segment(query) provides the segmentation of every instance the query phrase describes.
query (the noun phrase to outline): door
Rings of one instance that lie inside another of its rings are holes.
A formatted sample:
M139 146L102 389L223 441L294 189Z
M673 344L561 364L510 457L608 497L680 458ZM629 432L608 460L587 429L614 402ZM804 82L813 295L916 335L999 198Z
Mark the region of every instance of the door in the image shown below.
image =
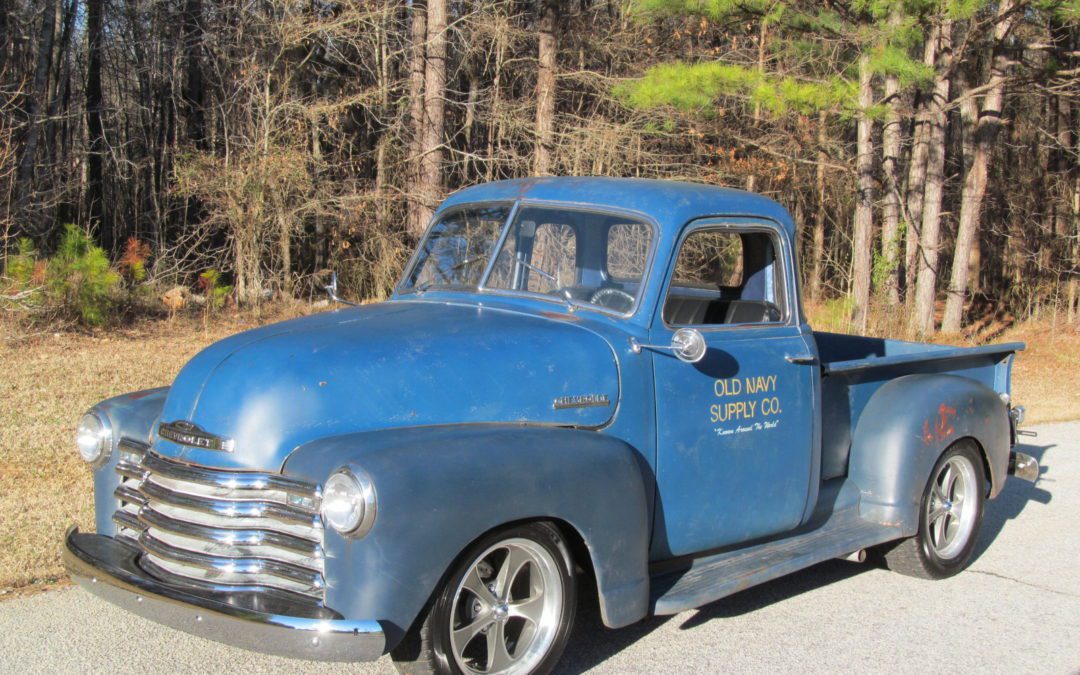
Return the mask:
M723 547L791 530L802 523L811 493L817 391L816 350L801 330L787 235L771 221L731 218L695 222L683 233L651 335L652 344L669 344L676 328L694 327L702 333L709 349L697 364L684 363L666 350L653 351L657 418L657 501L653 542L654 557L678 556Z

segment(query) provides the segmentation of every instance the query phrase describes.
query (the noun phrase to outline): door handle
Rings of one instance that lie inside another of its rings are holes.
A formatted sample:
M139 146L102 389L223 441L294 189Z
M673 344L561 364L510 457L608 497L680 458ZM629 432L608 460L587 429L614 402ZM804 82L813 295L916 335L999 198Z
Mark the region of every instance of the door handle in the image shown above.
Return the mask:
M817 358L812 354L801 354L797 355L785 355L784 360L793 364L805 364L809 365L817 362Z

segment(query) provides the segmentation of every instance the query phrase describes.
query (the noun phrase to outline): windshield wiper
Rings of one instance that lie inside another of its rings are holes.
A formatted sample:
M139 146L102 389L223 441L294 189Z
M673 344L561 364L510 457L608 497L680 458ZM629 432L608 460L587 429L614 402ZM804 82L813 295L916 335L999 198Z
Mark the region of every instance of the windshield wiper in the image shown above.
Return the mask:
M562 296L567 305L568 310L572 312L577 307L587 306L573 297L568 289L562 287L560 279L556 276L520 258L515 259L516 264L523 266L555 284L556 292Z

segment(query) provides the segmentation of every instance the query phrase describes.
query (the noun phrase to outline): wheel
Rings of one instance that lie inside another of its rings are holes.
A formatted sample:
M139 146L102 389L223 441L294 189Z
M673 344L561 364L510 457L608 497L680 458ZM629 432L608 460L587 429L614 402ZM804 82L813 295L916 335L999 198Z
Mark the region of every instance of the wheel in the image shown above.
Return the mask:
M932 579L942 579L958 573L968 565L972 556L983 514L986 491L986 480L982 458L976 446L967 440L951 446L936 463L926 487L921 502L919 530L916 536L899 542L883 553L885 564L891 570L910 576Z
M398 670L405 673L484 674L502 673L517 674L549 672L560 658L570 634L576 610L576 583L569 551L559 531L547 523L531 523L494 532L482 538L464 554L415 626L391 654Z

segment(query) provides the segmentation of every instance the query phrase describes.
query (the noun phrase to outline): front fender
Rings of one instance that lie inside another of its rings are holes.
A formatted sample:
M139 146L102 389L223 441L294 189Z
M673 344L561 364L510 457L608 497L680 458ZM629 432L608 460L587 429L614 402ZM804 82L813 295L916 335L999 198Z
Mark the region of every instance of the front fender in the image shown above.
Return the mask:
M914 535L918 529L920 503L926 483L937 460L948 447L960 439L971 438L977 442L987 463L991 483L990 498L997 497L1007 476L1010 431L1007 407L993 390L969 378L940 374L915 374L901 377L887 383L875 392L860 416L852 441L849 476L861 490L861 514L864 518L901 527L906 535Z
M507 523L530 519L556 519L567 522L584 540L595 570L603 620L610 627L624 626L645 616L648 603L648 523L645 464L633 448L617 439L594 432L564 428L499 425L454 425L398 429L352 434L311 442L296 449L285 461L284 473L320 483L341 466L359 467L371 477L377 496L377 517L370 533L357 541L326 530L327 604L347 617L379 618L387 632L387 648L392 648L412 624L457 557L481 534Z
M94 409L106 416L113 431L113 446L108 460L94 471L95 526L97 533L112 536L116 531L116 526L112 519L113 514L119 504L113 494L120 481L115 469L118 458L117 444L120 438L127 438L148 444L154 422L159 417L168 391L167 387L134 392L108 399L97 404Z

